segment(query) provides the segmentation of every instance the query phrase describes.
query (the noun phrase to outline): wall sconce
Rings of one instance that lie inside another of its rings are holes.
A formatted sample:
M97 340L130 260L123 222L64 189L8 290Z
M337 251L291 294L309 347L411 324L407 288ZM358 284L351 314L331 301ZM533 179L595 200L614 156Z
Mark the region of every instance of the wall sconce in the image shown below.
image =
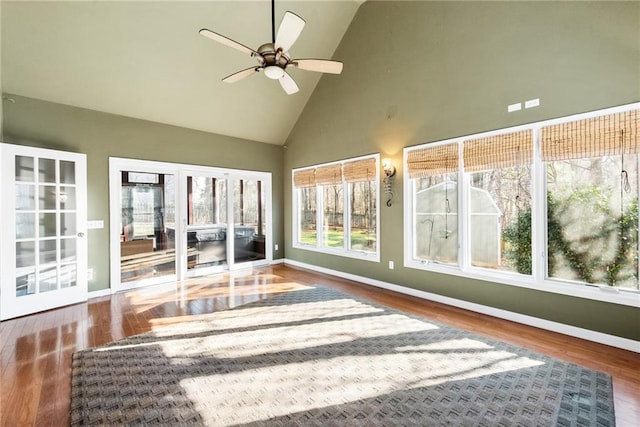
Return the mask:
M386 158L382 160L382 167L385 174L385 178L383 180L383 185L384 191L388 196L386 203L387 207L391 207L392 203L393 193L392 185L393 181L392 178L396 173L396 168L392 163L390 159Z

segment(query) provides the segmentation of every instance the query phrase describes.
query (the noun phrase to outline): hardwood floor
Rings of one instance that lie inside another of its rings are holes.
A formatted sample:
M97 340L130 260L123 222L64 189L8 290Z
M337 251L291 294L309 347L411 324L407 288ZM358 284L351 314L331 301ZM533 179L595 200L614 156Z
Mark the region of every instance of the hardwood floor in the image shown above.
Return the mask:
M160 326L193 319L235 306L314 284L333 287L375 302L491 337L610 374L613 378L617 426L640 426L640 354L590 342L387 291L355 282L282 265L249 271L211 276L92 299L88 303L79 304L0 323L0 394L0 418L2 426L41 425L61 426L69 424L71 357L74 352L153 329Z

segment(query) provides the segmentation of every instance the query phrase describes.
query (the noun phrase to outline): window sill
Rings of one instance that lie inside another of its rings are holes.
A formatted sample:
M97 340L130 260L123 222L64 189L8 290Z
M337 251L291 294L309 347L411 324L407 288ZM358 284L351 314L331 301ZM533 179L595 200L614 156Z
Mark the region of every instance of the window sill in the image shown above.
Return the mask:
M485 281L512 286L516 286L541 291L623 305L640 308L640 291L621 288L614 288L603 285L596 285L565 281L544 279L537 280L530 276L514 273L491 271L475 267L464 270L456 266L440 264L415 260L405 260L404 267L420 270L452 275L466 278Z
M380 262L379 253L371 253L356 251L349 251L342 249L322 248L315 246L301 244L293 244L293 249L298 249L321 253L331 255L351 258L374 262Z

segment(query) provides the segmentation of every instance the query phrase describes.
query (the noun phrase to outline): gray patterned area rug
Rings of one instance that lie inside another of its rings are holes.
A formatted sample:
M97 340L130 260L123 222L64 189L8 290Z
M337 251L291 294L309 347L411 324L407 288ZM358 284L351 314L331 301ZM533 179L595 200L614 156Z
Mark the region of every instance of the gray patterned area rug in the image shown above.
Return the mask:
M73 425L115 425L300 426L613 426L615 422L611 379L608 375L368 302L319 286L281 295L210 315L205 321L186 322L76 353L73 358L71 418Z

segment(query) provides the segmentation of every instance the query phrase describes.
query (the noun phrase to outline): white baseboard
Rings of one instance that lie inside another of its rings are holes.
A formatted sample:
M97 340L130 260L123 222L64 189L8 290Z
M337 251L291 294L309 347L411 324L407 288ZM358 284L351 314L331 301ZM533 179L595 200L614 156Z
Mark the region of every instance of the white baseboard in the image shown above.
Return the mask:
M283 264L285 263L285 259L284 258L280 258L278 259L272 260L270 264L273 265L279 264Z
M465 309L471 311L555 332L635 352L640 353L640 341L633 340L569 325L492 307L453 298L414 289L365 277L317 266L285 258L284 263L290 265L359 282L404 294Z

